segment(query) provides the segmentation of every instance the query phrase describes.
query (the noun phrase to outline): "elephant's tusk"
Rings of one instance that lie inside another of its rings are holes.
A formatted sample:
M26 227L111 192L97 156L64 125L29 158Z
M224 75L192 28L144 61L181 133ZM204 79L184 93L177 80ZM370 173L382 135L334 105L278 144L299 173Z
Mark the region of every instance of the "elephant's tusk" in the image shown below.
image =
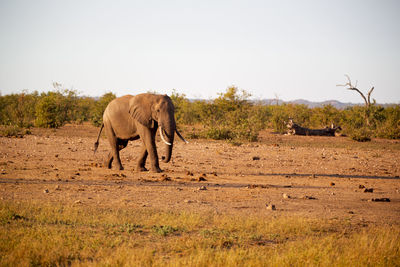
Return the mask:
M183 140L187 145L189 142L187 140L186 141L177 129L176 130L177 135L181 138L182 142Z
M162 127L160 126L159 130L160 128L160 136L163 142L168 145L171 146L172 144L166 141L164 138L162 131Z

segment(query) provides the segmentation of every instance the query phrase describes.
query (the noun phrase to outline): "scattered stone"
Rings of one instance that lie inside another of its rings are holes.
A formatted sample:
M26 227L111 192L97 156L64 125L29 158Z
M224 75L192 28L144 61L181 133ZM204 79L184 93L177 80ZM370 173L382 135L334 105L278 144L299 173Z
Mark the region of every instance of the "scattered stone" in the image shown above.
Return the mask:
M61 189L60 185L56 185L55 188L55 190L61 190Z
M55 157L58 158L59 156L60 155L56 154Z
M76 204L82 204L82 201L81 200L77 200L73 203Z
M267 185L255 184L251 184L246 187L247 189L262 188L268 188L268 187Z
M388 198L373 198L369 201L376 202L390 202L390 199Z
M332 182L331 181L330 186L335 186L335 184L336 183Z
M171 181L172 179L170 177L166 176L162 178L162 181Z
M80 173L78 172L75 173L76 176L80 176Z
M194 175L193 172L189 171L188 171L185 173L189 176L193 176Z
M48 189L44 189L43 192L43 193L47 193L45 194L49 193L49 190Z
M375 189L371 188L365 188L363 192L366 193L373 193L373 190Z
M208 189L204 186L202 186L197 190L206 190Z
M349 214L354 214L354 212L352 211L348 211Z
M291 196L286 194L285 192L282 196L284 199L290 199L291 197Z
M175 188L179 191L182 191L184 189L180 188Z
M2 169L1 172L2 175L7 174L7 173L5 169Z
M207 179L202 176L198 178L198 181L207 181Z
M359 187L359 189L364 189L365 187L365 186L360 184Z
M212 172L212 175L217 176L218 176L216 172Z
M276 210L276 208L274 204L267 204L269 203L266 204L267 210Z
M253 156L252 159L253 161L258 160L260 160L260 157L258 156Z
M112 176L117 177L126 178L127 176L125 174L121 173L116 173L112 174Z
M188 203L188 204L192 203L196 202L195 201L187 199L186 200L185 198L184 203Z
M312 200L316 200L316 198L312 196L308 196L307 195L303 196L303 199Z

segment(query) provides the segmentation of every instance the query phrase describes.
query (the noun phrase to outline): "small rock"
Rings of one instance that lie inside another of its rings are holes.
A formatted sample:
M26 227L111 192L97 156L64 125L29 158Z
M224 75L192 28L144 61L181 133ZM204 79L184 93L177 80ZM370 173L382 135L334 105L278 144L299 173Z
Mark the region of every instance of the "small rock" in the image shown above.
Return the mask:
M47 193L45 194L49 193L49 190L48 189L44 189L43 192L43 193Z
M218 176L216 172L212 172L212 173L214 176Z
M335 186L335 184L336 183L332 182L331 181L330 186Z
M290 196L285 193L281 196L285 199L289 199L292 197Z
M363 192L366 193L373 193L373 188L365 188Z
M371 201L374 202L390 202L390 199L388 198L372 198Z
M349 214L354 214L354 212L352 211L348 211Z
M61 190L61 189L60 185L56 185L55 188L55 190Z
M312 200L316 200L316 198L312 196L308 196L307 195L303 196L303 199Z
M256 161L254 160L260 160L260 157L258 156L253 156L252 159L252 160Z
M276 208L274 204L266 204L267 210L276 210Z
M194 201L192 200L186 199L185 198L184 203L189 203L187 204L194 203Z
M198 181L207 181L207 179L201 176L202 177L199 177Z
M204 186L202 186L197 190L206 190L208 189Z
M73 203L76 204L82 204L82 201L81 200L77 200Z
M359 189L364 189L365 187L365 186L360 184L359 187Z
M188 170L186 174L189 176L193 176L194 175L193 172L189 171Z

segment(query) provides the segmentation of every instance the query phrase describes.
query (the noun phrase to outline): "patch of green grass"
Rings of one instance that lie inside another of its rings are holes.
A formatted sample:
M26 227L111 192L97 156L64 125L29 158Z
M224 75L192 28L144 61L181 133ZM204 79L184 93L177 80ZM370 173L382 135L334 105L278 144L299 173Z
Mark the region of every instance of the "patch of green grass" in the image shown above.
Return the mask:
M302 265L313 266L398 266L400 262L400 226L353 226L347 221L315 219L296 217L274 217L259 215L239 217L232 215L219 215L204 212L168 211L126 208L106 208L82 206L67 206L28 202L20 203L0 202L0 266L63 266L67 265L78 266L294 266Z

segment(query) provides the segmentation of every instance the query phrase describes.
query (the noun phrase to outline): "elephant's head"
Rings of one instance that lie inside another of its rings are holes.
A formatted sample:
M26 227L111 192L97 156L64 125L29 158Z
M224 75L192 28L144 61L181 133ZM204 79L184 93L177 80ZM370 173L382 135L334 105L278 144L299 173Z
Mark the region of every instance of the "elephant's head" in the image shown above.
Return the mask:
M184 142L187 142L176 129L176 124L174 116L174 106L170 97L166 95L145 94L141 94L132 98L129 104L129 112L132 116L135 119L143 125L149 128L154 128L159 126L160 137L167 146L166 149L166 155L162 158L164 162L169 162L171 158L175 131Z

